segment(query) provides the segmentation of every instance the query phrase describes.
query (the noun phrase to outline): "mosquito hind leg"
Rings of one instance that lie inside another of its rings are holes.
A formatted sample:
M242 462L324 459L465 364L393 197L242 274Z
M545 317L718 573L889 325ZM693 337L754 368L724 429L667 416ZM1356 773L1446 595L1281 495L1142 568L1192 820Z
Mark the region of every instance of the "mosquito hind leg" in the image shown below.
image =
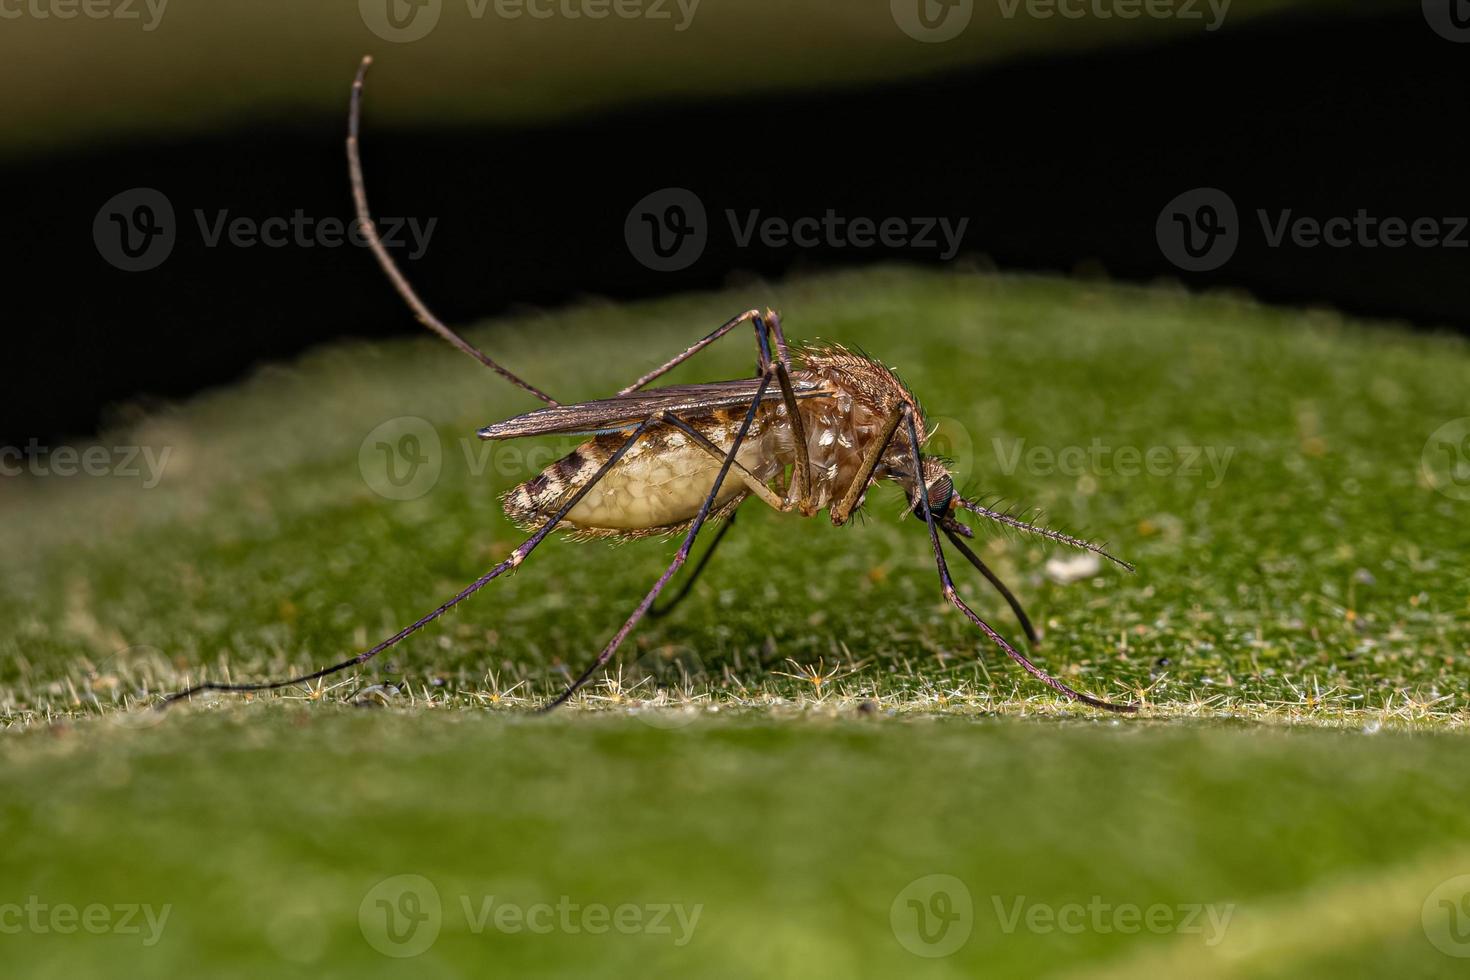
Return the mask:
M442 605L373 647L347 660L311 673L273 682L238 684L205 682L168 696L158 706L163 707L205 691L242 692L273 690L318 679L364 663L424 627L507 571L518 567L590 490L601 480L648 430L663 422L655 415L641 423L587 482L537 531L519 546L504 560Z
M780 321L779 314L774 310L767 308L765 318L767 328L774 342L778 361L789 371L792 367L788 345Z
M390 282L421 324L444 339L457 349L474 358L513 384L523 389L550 406L558 404L552 397L508 370L471 344L437 318L418 295L386 249L379 235L368 204L359 147L361 95L367 71L372 62L371 56L365 56L359 65L351 91L346 145L349 167L349 177L358 223L371 251Z
M650 607L647 616L651 619L658 619L669 615L689 594L703 572L710 562L716 550L734 525L738 509L731 511L727 518L721 523L711 543L685 579L679 590L662 606L656 604Z
M780 332L779 321L773 311L767 310L764 318L758 309L750 309L727 321L715 330L666 362L619 391L617 395L626 395L638 390L680 365L736 328L748 322L752 323L757 343L757 376L764 375L773 362L770 340L772 332L766 321L775 320L777 324L775 329L777 358L789 372L790 366L789 354L784 338Z
M648 611L673 576L687 560L696 537L711 513L722 485L736 459L738 452L752 425L765 392L771 380L771 372L768 368L708 494L691 524L677 553L664 572L590 666L581 674L559 695L540 710L544 712L552 710L569 700L600 669L610 660L627 636Z

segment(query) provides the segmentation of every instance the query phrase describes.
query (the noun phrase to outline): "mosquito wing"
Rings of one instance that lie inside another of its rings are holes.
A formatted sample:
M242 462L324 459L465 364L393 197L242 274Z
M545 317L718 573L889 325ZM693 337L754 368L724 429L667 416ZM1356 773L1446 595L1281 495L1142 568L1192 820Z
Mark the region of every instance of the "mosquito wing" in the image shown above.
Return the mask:
M618 430L637 425L660 411L671 411L690 417L711 409L749 405L761 386L761 378L668 386L611 398L536 410L480 429L477 434L482 439L508 439L547 434L589 434ZM824 396L831 393L819 382L792 380L792 386L797 398ZM770 384L762 397L765 402L783 397L778 386Z

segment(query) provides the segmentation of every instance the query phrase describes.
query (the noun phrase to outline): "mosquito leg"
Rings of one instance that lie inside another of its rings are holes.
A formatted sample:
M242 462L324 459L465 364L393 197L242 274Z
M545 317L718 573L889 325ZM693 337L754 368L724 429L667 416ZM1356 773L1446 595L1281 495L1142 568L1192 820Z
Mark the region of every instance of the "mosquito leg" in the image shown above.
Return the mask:
M797 499L797 504L803 516L810 516L815 513L811 485L811 468L807 438L803 419L799 409L786 365L778 361L775 365L775 373L780 386L787 417L792 431L793 447L795 452L793 489Z
M370 649L350 659L311 673L275 682L236 684L205 682L169 696L160 704L161 708L204 691L225 691L240 692L272 690L314 680L366 662L438 618L502 574L519 566L532 551L553 531L558 524L648 430L663 423L656 415L640 424L622 445L576 493L534 534L514 550L508 557L445 603Z
M849 517L895 432L905 414L900 410L893 414L879 437L871 441L859 472L842 499L831 509L834 525L844 523ZM1039 645L1039 639L1020 602L992 570L948 527L944 527L945 532L955 546L991 583L1003 597L1016 615L1029 642L1033 645Z
M779 315L768 307L764 320L765 331L775 341L776 353L776 374L792 432L793 444L796 458L793 467L793 486L799 511L806 517L815 513L811 488L811 469L808 444L803 419L800 413L789 375L791 364L788 347L780 323Z
M509 381L551 406L558 404L553 398L502 366L460 336L436 317L417 294L383 245L368 205L359 149L359 131L361 95L367 71L372 62L371 56L365 56L359 66L353 84L350 99L348 133L346 142L351 188L359 224L370 249L395 289L411 309L419 322L461 351L476 359Z
M647 614L650 619L658 619L670 614L688 595L713 556L720 543L734 525L738 509L731 512L727 519L721 524L709 546L686 578L679 591L662 606L655 605L650 607Z
M1051 676L1018 651L976 613L959 597L948 569L941 546L936 522L929 508L927 488L923 474L923 462L919 447L919 438L911 410L904 405L903 412L911 440L910 448L922 518L926 522L945 598L979 628L1009 656L1031 675L1070 699L1101 709L1123 713L1138 711L1138 704L1118 704L1098 699L1075 690Z
M725 478L734 463L741 445L752 425L771 378L771 373L768 368L708 494L695 517L676 555L664 572L592 664L557 697L541 709L543 712L552 710L569 700L594 674L608 662L626 637L647 612L672 577L687 560L694 541L714 506Z
M982 561L955 532L941 525L942 528L954 547L966 557L976 569L980 571L1004 598L1016 616L1031 646L1040 646L1040 641L1030 620L1019 601L993 570Z
M714 331L665 363L619 391L618 395L627 395L643 387L687 360L742 324L753 321L758 348L758 372L763 375L771 362L771 357L765 327L759 310L751 309L727 321Z
M784 512L789 509L788 505L765 484L760 481L743 464L736 460L732 467L748 489L759 497L769 506L778 511ZM727 453L680 417L669 412L665 412L662 417L669 424L679 429L690 437L696 445L716 460L723 461Z
M776 311L768 308L766 312L766 319L767 327L775 342L776 354L779 361L789 372L792 366L787 343L781 325L779 316Z
M881 433L870 441L857 475L841 499L828 510L833 524L839 527L847 522L862 496L904 416L903 410L899 409L888 419Z

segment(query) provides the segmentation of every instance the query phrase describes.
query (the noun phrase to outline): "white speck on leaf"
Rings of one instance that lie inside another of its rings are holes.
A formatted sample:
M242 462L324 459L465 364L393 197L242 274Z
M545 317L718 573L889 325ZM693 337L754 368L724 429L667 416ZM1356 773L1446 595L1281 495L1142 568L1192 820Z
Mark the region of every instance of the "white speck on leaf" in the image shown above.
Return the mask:
M1095 554L1088 551L1079 554L1062 557L1055 557L1048 559L1045 565L1045 574L1057 584L1066 585L1098 574L1101 567L1101 559Z

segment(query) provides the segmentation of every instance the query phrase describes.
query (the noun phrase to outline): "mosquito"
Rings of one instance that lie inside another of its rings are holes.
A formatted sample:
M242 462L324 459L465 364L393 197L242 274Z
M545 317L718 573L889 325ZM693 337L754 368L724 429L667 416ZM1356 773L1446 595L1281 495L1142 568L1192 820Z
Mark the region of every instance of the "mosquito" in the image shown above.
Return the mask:
M502 507L515 525L534 532L503 560L437 608L353 658L301 676L263 683L201 683L166 698L164 705L207 691L264 691L305 683L363 664L428 625L505 573L515 570L556 530L581 538L628 539L682 535L682 542L669 565L588 667L540 711L549 711L567 702L606 665L642 618L667 613L689 590L733 525L737 509L752 496L778 512L813 517L826 510L833 526L843 526L863 506L869 489L882 480L894 481L907 497L908 512L925 523L944 598L1028 673L1072 701L1115 712L1136 712L1138 705L1113 703L1075 690L1045 672L970 608L957 592L941 542L941 534L1005 599L1032 647L1040 641L1018 598L965 542L974 532L956 517L962 511L1013 529L1097 553L1131 572L1134 567L1088 542L961 497L943 458L922 452L930 432L917 399L890 368L871 358L840 346L789 346L776 311L752 309L739 314L609 398L565 405L507 369L441 322L418 295L384 247L370 213L358 147L362 86L372 59L367 55L358 67L350 95L346 146L352 195L365 239L390 282L423 325L546 406L478 430L482 440L504 440L553 434L588 437L577 449L503 495ZM757 360L755 376L736 380L646 388L649 384L742 326L754 333ZM655 610L654 603L688 559L701 530L713 523L719 526L708 549L670 605Z

